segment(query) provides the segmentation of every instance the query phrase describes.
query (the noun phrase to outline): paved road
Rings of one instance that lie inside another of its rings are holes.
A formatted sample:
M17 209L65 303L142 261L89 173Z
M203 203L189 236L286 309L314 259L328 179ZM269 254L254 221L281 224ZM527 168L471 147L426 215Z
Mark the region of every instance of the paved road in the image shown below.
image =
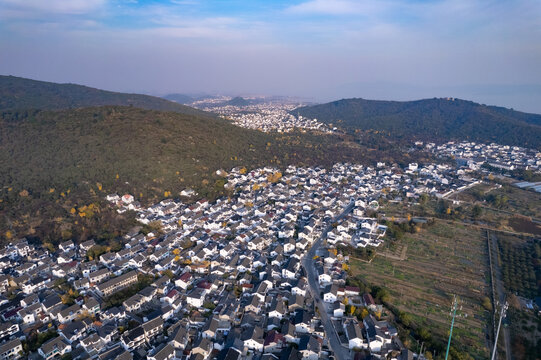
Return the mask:
M487 234L490 238L491 243L491 247L493 251L493 259L492 263L494 272L494 283L496 292L498 297L497 299L500 305L504 304L506 300L506 296L502 279L502 271L500 265L498 256L496 255L498 250L497 237L494 233L492 233L487 230ZM501 330L504 336L504 343L506 356L506 360L512 360L511 351L511 340L509 330L509 328L505 326L502 326ZM500 310L500 306L494 310L499 314ZM497 338L495 341L497 345Z
M317 273L315 269L313 257L315 256L317 251L321 246L328 232L331 228L330 224L322 233L322 234L314 243L304 257L302 263L303 266L307 275L309 289L311 293L319 312L321 319L329 344L330 349L333 351L337 360L345 360L352 359L353 357L350 351L342 346L337 334L333 326L329 315L326 311L325 305L320 295ZM345 216L353 209L355 203L350 203L343 212L334 219L331 223L341 220Z
M475 182L466 186L462 189L454 191L452 193L442 196L442 198L451 198L451 197L460 193L464 191L482 183L483 182Z

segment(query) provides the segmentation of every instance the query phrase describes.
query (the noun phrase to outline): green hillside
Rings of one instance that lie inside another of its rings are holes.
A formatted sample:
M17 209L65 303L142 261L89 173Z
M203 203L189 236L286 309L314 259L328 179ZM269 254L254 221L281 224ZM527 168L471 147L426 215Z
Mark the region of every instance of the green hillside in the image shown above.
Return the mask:
M370 149L345 137L317 135L307 133L269 134L237 127L225 120L127 107L96 107L57 111L4 111L0 119L0 238L19 236L33 235L38 239L53 242L66 238L80 240L112 236L123 224L102 200L109 193L130 193L147 206L166 197L175 197L186 187L194 188L201 196L212 197L225 193L223 180L214 174L217 169L229 169L236 166L254 167L262 165L275 165L280 167L290 164L328 166L337 161L351 161L371 164L377 160L390 161L402 158L400 150L393 146Z
M386 132L395 137L417 138L427 140L472 140L482 142L495 142L503 144L526 146L537 149L541 148L541 115L529 114L499 107L481 105L473 102L456 99L430 99L406 102L366 100L362 99L345 99L334 102L295 109L292 113L297 114L348 129L377 130Z
M52 110L111 105L130 106L153 110L172 111L184 114L199 115L205 115L202 111L161 98L146 95L121 93L102 90L75 84L61 84L34 80L10 76L0 76L0 110L25 109L37 109Z

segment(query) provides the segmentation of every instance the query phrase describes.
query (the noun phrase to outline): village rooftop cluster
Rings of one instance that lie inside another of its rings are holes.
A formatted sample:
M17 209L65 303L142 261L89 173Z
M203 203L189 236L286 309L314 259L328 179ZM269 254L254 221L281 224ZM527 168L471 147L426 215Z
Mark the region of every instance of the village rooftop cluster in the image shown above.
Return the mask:
M315 119L311 119L298 115L293 115L289 112L300 106L298 103L264 101L264 102L241 106L224 104L220 105L215 104L207 105L203 110L216 112L220 114L225 118L232 120L235 125L245 128L268 132L274 131L279 132L289 132L295 129L312 130L327 133L332 133L333 129Z
M226 186L235 195L210 203L204 200L188 205L168 199L146 209L140 208L131 195L110 195L107 199L123 208L137 210L137 218L142 224L159 223L164 234L141 234L138 228L124 238L120 251L101 254L98 258L90 259L89 252L97 244L92 240L79 244L63 242L53 254L22 239L3 249L0 264L5 274L0 279L3 295L13 286L21 290L2 299L0 336L7 341L1 344L6 353L18 359L22 341L32 330L42 334L55 330L55 336L40 346L38 352L45 359L70 352L73 358L128 359L134 358L167 359L247 358L266 359L328 358L334 354L339 360L353 355L352 350L364 349L379 357L408 355L391 324L379 320L373 315L381 311L369 294L360 294L358 288L347 286L346 256L336 251L336 243L362 247L380 245L386 229L364 213L377 209L380 196L416 197L423 192L442 195L461 182L453 169L445 165L419 166L413 163L405 169L380 163L374 168L351 164L336 164L332 169L288 167L284 174L273 168L250 170L236 168L226 175ZM132 288L141 282L144 274L152 279L148 286L122 301L122 306L110 306L107 300L122 290ZM371 311L362 321L347 315L344 298L350 306L365 307ZM66 291L78 292L72 302L66 299ZM313 259L305 259L308 248L318 253ZM58 290L64 279L69 290ZM309 287L309 279L316 279L317 285ZM319 247L325 237L329 247ZM335 338L338 344L330 345L329 338ZM315 310L322 305L324 314ZM339 224L330 231L332 223Z
M424 145L427 150L442 156L454 157L457 161L458 165L468 167L474 170L480 169L482 165L486 164L492 167L503 170L509 170L522 169L536 171L541 170L541 152L516 146L502 145L493 143L489 144L485 144L472 142L451 142L439 145L432 143L428 143ZM417 142L416 145L423 146L422 142Z
M378 163L375 167L340 163L330 168L289 166L282 174L278 169L269 167L258 169L235 168L228 172L218 171L231 195L211 202L204 199L188 203L168 199L144 209L130 195L107 197L120 211L134 210L141 225L126 235L114 251L95 253L98 244L93 240L77 244L72 241L62 242L57 249L44 249L23 238L2 249L0 255L0 318L0 358L19 359L23 353L22 341L38 334L47 338L32 356L49 359L69 353L73 359L229 359L348 359L361 354L361 350L378 358L407 359L412 354L400 341L394 324L378 319L384 309L368 294L349 284L347 276L348 256L343 250L381 246L387 229L374 218L381 197L395 202L407 197L414 200L424 193L444 197L477 182L468 166L457 167L446 164L409 164L405 169L393 164ZM453 147L454 154L464 157L483 150L475 145L446 144L438 150L443 154ZM363 316L351 316L355 308L367 309ZM154 229L154 233L141 231L145 225ZM196 195L187 188L182 195Z

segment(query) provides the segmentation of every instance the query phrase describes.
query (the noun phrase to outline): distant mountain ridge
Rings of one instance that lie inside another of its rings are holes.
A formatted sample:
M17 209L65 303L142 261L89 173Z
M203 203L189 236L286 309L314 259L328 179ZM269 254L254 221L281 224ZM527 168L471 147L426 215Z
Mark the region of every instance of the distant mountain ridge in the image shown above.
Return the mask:
M396 101L389 101L367 100L359 98L351 98L318 105L297 108L290 113L311 118L316 118L320 121L347 129L376 130L389 132L391 136L416 138L428 140L470 140L484 142L495 142L503 144L524 146L539 149L541 148L541 115L524 113L501 107L483 105L470 101L451 98L439 98L400 102Z
M249 100L245 99L242 97L234 97L234 98L230 100L225 103L226 105L239 106L246 106L251 104L251 102Z
M0 110L32 109L53 110L69 109L96 106L131 106L151 110L170 111L188 115L213 116L212 114L161 98L147 95L122 93L103 90L75 84L62 84L35 80L11 76L0 76Z
M176 102L180 104L189 104L191 103L196 99L188 95L183 94L173 93L174 94L170 94L163 96L163 98L172 101Z

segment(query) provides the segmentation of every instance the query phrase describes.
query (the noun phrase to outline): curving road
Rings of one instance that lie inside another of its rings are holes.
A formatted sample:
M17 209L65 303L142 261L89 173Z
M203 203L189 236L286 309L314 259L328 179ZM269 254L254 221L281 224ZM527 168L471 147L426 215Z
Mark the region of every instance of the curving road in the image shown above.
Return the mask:
M353 358L350 350L342 346L337 334L333 326L322 299L321 298L319 289L318 278L313 259L317 251L321 246L332 226L330 224L322 233L321 235L314 243L303 258L302 263L308 279L309 290L319 311L320 316L329 344L329 348L334 352L336 360L348 360ZM331 224L340 220L350 212L354 207L354 202L351 202L344 210L341 214L334 218Z

